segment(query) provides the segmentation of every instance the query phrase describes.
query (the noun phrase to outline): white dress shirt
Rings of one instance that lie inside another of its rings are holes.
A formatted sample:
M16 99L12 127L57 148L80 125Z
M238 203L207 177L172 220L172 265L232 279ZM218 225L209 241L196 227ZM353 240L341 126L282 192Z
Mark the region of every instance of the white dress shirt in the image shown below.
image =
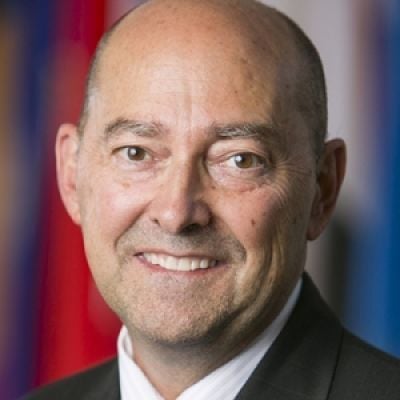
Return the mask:
M301 279L290 296L285 306L277 317L261 334L251 345L235 357L181 393L176 400L233 400L248 379L281 331L288 319L299 297L301 286ZM164 400L152 385L133 359L133 350L127 329L124 325L120 332L117 343L120 380L121 400Z

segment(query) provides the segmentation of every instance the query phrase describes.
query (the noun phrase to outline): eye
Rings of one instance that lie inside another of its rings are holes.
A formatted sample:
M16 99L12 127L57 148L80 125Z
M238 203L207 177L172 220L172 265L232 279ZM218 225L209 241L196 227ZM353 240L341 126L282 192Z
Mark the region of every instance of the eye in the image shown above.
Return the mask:
M140 147L136 146L127 146L120 149L122 153L128 160L133 161L141 161L146 160L149 156L148 152L144 149Z
M229 167L233 167L241 169L248 169L260 167L264 167L265 165L265 160L261 157L255 154L251 153L239 153L232 156L227 160L227 164Z

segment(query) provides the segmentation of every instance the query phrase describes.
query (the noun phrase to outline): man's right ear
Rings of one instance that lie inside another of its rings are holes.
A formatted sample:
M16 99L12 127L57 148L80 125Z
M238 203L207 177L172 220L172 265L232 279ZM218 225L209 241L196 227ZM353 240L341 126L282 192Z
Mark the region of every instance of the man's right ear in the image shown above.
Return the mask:
M62 124L59 129L57 135L55 147L56 157L57 179L60 195L68 213L76 224L80 224L80 212L77 189L78 156L80 140L76 125L69 124Z

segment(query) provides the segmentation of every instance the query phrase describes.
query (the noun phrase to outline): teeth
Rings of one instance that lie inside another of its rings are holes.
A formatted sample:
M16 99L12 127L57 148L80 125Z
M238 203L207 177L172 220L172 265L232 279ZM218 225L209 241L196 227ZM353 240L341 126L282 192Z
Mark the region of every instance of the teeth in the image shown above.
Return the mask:
M166 260L165 267L168 269L177 269L179 261L180 260L177 260L173 257L172 256L168 256ZM159 264L162 266L162 263Z
M143 253L143 257L152 264L157 265L169 270L182 271L191 271L199 269L204 269L208 268L213 267L217 264L216 260L203 259L199 258L186 257L182 257L166 256L158 254L152 253Z
M187 271L191 270L191 262L189 258L181 258L179 261L179 268L177 268L181 271Z
M193 259L191 262L191 270L195 270L200 268L200 260Z

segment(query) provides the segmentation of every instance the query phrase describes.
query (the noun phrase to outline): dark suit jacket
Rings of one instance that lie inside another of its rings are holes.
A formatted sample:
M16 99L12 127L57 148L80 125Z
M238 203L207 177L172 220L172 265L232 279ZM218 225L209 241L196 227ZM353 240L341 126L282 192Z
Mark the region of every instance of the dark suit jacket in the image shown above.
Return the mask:
M309 278L305 275L302 292L294 311L283 330L238 395L236 400L400 400L400 361L393 358L371 347L352 335L343 328L322 299ZM114 359L102 365L45 387L26 397L25 400L120 400L117 361Z

